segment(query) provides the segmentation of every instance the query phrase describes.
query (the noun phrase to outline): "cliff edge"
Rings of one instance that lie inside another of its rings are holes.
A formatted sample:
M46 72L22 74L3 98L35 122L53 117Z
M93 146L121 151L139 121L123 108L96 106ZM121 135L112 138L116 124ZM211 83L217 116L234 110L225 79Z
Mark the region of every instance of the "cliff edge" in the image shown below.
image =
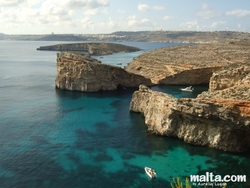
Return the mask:
M250 58L250 41L236 41L232 42L220 42L205 44L201 44L190 46L185 46L169 47L157 49L143 54L137 57L130 63L124 69L132 73L144 76L145 77L151 79L152 82L156 84L179 85L191 85L208 84L211 76L216 71L224 67L234 63L241 62L249 62Z
M248 151L250 147L250 73L246 67L250 67L250 63L237 63L237 64L226 67L224 69L214 73L214 77L211 82L217 81L219 83L226 79L232 80L227 87L224 84L224 89L217 90L214 88L208 92L204 92L194 99L189 99L185 98L177 99L170 95L150 90L150 89L145 86L140 86L139 91L134 92L130 105L130 110L136 112L142 113L145 117L145 122L147 125L149 130L157 134L166 136L177 137L184 140L185 142L197 145L207 146L225 151L238 152ZM238 74L231 74L234 69ZM221 78L217 75L222 75Z
M92 92L96 91L105 90L114 90L120 87L138 87L141 83L149 86L152 85L150 79L147 79L142 76L127 72L123 69L119 67L103 64L98 60L93 58L86 54L69 52L62 52L57 54L57 71L58 73L55 82L56 87L62 89L76 91Z

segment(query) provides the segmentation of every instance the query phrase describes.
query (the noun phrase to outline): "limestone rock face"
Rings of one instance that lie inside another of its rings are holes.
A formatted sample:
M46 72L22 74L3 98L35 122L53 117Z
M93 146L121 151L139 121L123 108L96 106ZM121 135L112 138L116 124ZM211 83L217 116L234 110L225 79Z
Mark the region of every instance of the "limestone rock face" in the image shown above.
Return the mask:
M235 85L243 84L243 85L247 84L246 81L247 80L248 80L246 76L250 74L250 63L248 62L246 63L241 63L233 64L230 66L225 67L218 71L214 72L210 80L209 91L212 91L225 89L231 87ZM244 78L246 80L243 82L242 82Z
M125 70L119 67L112 66L104 64L88 55L80 53L65 52L57 53L57 71L58 73L55 82L56 87L62 89L76 91L80 91L91 92L103 90L116 90L119 86L124 87L137 87L141 84L152 85L150 79L146 79L142 76L126 72Z
M250 100L250 64L249 62L247 63L236 63L223 68L221 70L214 72L210 80L209 87L209 91L207 92L203 92L202 94L198 95L198 98L208 99L212 99L241 100Z
M145 122L148 126L148 129L157 134L168 136L173 136L182 139L186 142L197 145L201 145L232 152L243 152L250 149L250 66L250 62L245 63L237 63L231 64L214 73L210 81L210 87L209 91L201 93L196 99L176 99L170 95L157 92L151 90L145 86L140 86L138 91L134 92L130 106L131 111L142 113L145 117Z
M150 90L144 86L140 86L139 91L134 92L130 105L130 110L136 112L142 113L145 117L145 122L147 125L149 130L157 134L166 136L177 137L184 140L185 142L197 145L207 146L225 151L238 152L243 152L249 150L250 146L250 101L211 100L205 100L200 98L196 99L189 99L185 98L181 99L176 99L170 95Z
M208 84L211 76L216 71L226 66L234 63L243 62L249 62L250 58L250 42L238 42L233 42L215 43L205 44L201 44L193 46L186 46L170 47L158 49L145 53L135 58L125 69L129 72L141 75L147 78L150 78L153 83L158 84L188 85L204 84Z

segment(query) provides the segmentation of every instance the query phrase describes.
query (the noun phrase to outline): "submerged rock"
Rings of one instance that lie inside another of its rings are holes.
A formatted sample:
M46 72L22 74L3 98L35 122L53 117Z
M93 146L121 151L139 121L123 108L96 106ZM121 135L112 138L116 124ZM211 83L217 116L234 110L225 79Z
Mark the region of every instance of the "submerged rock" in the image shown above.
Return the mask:
M103 64L98 60L93 58L88 55L80 53L66 52L62 52L57 54L57 71L58 73L55 82L56 87L62 89L76 91L92 92L96 91L105 90L115 90L119 87L137 87L141 84L152 85L150 79L147 79L142 76L130 73L119 67Z

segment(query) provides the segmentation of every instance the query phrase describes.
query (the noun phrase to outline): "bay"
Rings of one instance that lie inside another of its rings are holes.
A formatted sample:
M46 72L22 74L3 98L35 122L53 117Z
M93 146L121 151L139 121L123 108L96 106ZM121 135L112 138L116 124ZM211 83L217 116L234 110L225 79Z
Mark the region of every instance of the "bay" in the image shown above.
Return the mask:
M56 75L56 52L35 50L38 46L57 44L66 42L32 41L0 41L0 184L2 188L18 187L23 188L44 188L111 187L171 187L172 178L181 177L183 181L187 177L198 174L202 175L209 171L219 175L234 174L244 174L250 177L250 166L249 153L237 154L220 151L209 148L191 145L175 138L161 137L148 133L143 116L136 113L129 112L129 105L134 89L93 93L87 93L64 91L59 90L54 87L54 82ZM162 47L181 44L165 43L123 42L123 44L141 47L144 51L133 53L121 53L108 56L103 56L100 60L106 63L115 65L121 61L123 67L140 53ZM156 86L151 89L165 92L177 97L188 97L192 98L207 88L207 86L195 88L195 93L189 93L181 92L177 86ZM144 171L144 166L149 166L155 169L158 177L153 180L149 179ZM250 181L244 183L230 183L229 187L250 187Z

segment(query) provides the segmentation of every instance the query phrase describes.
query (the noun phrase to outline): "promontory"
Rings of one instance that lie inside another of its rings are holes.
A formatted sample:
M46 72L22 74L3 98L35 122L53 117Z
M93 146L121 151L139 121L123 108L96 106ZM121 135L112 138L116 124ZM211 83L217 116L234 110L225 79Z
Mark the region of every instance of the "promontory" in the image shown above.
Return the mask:
M151 132L160 135L174 137L178 137L188 143L210 147L226 151L235 152L244 152L250 150L250 62L238 62L224 67L221 69L213 73L209 83L209 91L204 92L194 99L183 98L179 99L175 98L171 95L154 91L145 86L141 85L139 90L134 92L130 106L131 111L142 113L145 118L145 122Z
M103 64L99 61L89 55L78 52L62 52L57 54L57 71L58 73L55 82L56 87L65 90L77 91L90 92L94 92L104 90L115 90L118 88L135 87L139 87L139 84L152 85L150 79L145 78L142 76L131 73L129 73L120 67Z
M86 53L90 55L105 55L122 52L134 52L142 50L139 48L125 45L113 43L101 43L95 42L97 43L77 43L63 44L59 44L47 46L42 46L36 49L39 50L58 51L77 51Z
M154 84L179 85L191 85L208 84L213 72L221 68L234 63L241 62L249 62L250 58L250 41L232 41L230 42L219 42L186 46L167 47L154 50L143 54L138 56L130 63L125 67L126 71L143 76L150 79Z

